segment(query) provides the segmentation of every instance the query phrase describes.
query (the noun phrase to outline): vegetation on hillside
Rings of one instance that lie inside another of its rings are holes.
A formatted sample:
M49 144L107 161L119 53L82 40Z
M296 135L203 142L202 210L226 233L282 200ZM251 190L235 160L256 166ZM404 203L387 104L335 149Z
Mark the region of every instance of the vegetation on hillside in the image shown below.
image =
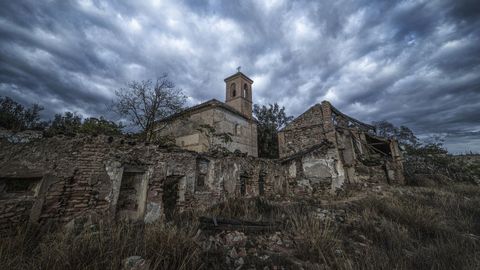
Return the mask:
M428 182L432 185L453 181L460 182L469 182L480 183L480 159L476 162L471 162L467 163L461 156L456 156L449 154L443 143L443 139L436 137L431 137L421 142L408 127L403 126L397 127L387 121L373 122L376 128L377 135L397 140L404 150L405 164L405 175L410 184L417 185Z
M125 88L121 88L115 91L115 96L110 109L121 117L128 119L137 132L136 137L147 142L154 141L154 130L164 128L157 122L168 116L181 110L186 102L186 98L181 89L176 88L174 83L169 80L166 74L154 82L150 80L138 82L133 80ZM41 120L40 114L44 108L37 103L26 107L10 98L0 96L0 128L11 130L15 132L29 130L42 131L45 136L51 136L60 135L73 136L77 134L103 135L118 135L123 133L123 125L102 117L91 117L83 119L82 115L67 111L62 114L56 114L52 120Z
M29 107L25 107L17 102L8 97L0 97L0 128L15 131L15 132L27 130L41 131L46 136L64 135L69 136L73 136L77 134L82 134L97 135L101 134L108 135L118 135L122 134L123 124L107 120L103 117L98 118L92 117L83 119L82 115L66 111L64 114L56 114L52 120L44 121L40 119L40 112L44 109L40 105L34 104Z
M44 132L46 136L52 136L62 134L62 135L73 136L78 133L83 134L97 135L101 134L108 135L118 135L122 134L122 130L123 126L121 123L118 124L112 121L109 121L102 117L98 118L90 117L83 120L81 115L69 112L65 112L63 115L59 114L56 114L53 120L49 124Z

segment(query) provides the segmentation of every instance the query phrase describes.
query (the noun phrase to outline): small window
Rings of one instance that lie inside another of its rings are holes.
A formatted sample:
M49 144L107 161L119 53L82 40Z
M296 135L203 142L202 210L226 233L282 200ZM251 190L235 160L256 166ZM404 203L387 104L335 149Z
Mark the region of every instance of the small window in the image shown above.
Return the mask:
M258 182L259 190L259 195L262 196L265 194L265 173L261 173L259 176Z
M247 98L248 96L248 85L245 83L243 87L243 97Z
M235 97L236 95L236 84L234 83L232 83L230 89L231 89L232 97Z
M199 191L204 191L206 187L206 184L208 173L209 160L201 158L200 158L198 159L197 160L197 171L196 190Z
M205 186L205 179L206 175L204 174L199 174L197 180L197 187L202 188Z
M241 135L241 126L238 124L236 124L235 127L234 134L238 136Z
M9 198L21 196L35 196L37 189L39 182L40 184L41 177L34 177L30 178L0 178L0 198Z
M247 186L251 181L251 177L248 175L242 173L240 176L240 195L245 196L247 192Z

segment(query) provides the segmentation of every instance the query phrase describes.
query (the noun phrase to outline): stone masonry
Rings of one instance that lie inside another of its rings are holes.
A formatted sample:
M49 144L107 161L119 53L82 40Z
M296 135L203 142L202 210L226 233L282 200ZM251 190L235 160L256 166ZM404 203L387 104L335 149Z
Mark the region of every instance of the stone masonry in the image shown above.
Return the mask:
M281 130L278 135L280 160L257 159L257 122L252 116L252 80L239 71L226 79L226 103L212 100L187 109L158 122L156 133L159 137L172 136L176 142L176 148L161 148L156 145L135 141L127 137L87 136L42 138L39 134L30 132L14 134L0 129L0 232L8 232L27 222L39 224L70 224L79 218L86 216L110 220L130 220L150 223L159 220L170 220L176 213L191 209L203 209L232 197L277 196L311 196L345 189L352 185L361 185L367 182L381 182L393 184L404 184L402 156L396 141L375 136L373 127L344 114L326 101L312 107ZM221 144L215 138L200 131L206 124L217 132L231 136L231 141L220 146L232 153L214 152L216 145Z
M257 122L252 116L252 87L253 81L240 71L224 79L226 89L224 102L213 99L189 108L161 120L156 123L155 134L160 138L169 138L173 140L175 144L183 149L199 152L207 152L219 146L227 149L232 152L241 152L255 157L258 155L257 140ZM222 134L228 135L231 141L222 141ZM214 132L207 132L206 126L212 128Z
M309 194L324 190L335 191L349 185L361 184L368 181L373 182L382 182L396 184L404 184L403 169L403 158L396 141L378 137L374 135L374 127L359 121L342 113L325 100L320 104L315 105L295 119L279 132L279 153L282 164L288 168L286 176L289 183L295 183L295 187L301 192Z
M281 165L277 161L261 159L242 155L212 156L191 151L159 148L158 146L135 142L122 137L58 137L35 140L31 142L15 143L0 138L0 232L27 222L43 224L52 223L66 223L78 216L90 214L110 220L125 219L150 222L171 217L174 213L193 208L199 209L207 207L231 197L272 196L276 194L285 194L285 180Z

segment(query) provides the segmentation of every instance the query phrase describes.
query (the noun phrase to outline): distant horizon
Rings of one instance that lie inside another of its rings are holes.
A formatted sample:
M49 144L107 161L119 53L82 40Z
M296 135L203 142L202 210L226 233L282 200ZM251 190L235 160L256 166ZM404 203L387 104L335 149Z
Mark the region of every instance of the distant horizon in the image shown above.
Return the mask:
M147 1L119 2L82 0L76 1L25 1L5 1L0 12L0 96L8 96L25 105L37 103L45 107L42 117L70 111L85 116L103 116L116 122L120 119L106 107L114 96L114 91L133 80L154 79L164 73L189 96L188 106L214 98L224 102L224 79L237 71L237 67L253 80L253 103L261 105L277 103L285 107L288 114L296 117L315 104L327 100L344 113L366 123L384 120L411 128L418 137L439 136L445 140L445 146L451 153L480 152L480 4L470 0L406 1L292 1L280 0L256 1Z

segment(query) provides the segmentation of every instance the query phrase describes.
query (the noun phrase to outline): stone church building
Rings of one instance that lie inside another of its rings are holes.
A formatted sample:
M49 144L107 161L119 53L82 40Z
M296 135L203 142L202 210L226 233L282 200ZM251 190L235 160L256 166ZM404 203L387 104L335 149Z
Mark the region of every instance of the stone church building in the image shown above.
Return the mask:
M157 123L156 135L160 137L169 136L175 140L176 145L184 149L199 152L208 152L213 146L223 146L232 152L239 151L255 157L258 157L257 142L257 122L252 116L252 87L253 81L241 72L239 71L225 79L225 88L226 98L225 103L214 99L189 108L173 115ZM232 141L228 142L222 141L219 134L228 134ZM211 127L210 132L204 127Z
M86 219L133 220L149 223L164 219L169 220L177 213L187 210L207 208L230 198L267 197L285 198L301 196L313 197L327 193L336 193L354 187L367 187L371 184L386 183L398 185L405 184L403 174L403 157L396 141L375 136L375 128L342 113L327 101L314 105L283 128L278 134L280 159L265 159L257 157L257 123L252 114L252 80L242 73L238 72L225 79L226 101L211 100L185 110L157 123L157 136L172 136L179 148L162 147L123 136L88 136L80 135L72 137L57 136L44 138L27 133L18 133L0 130L0 232L14 232L17 227L28 222L42 224L69 224L75 227L76 223ZM208 151L217 146L222 146L233 152L237 150L249 155L228 154L214 155ZM212 134L230 133L232 141L223 142ZM208 124L215 131L208 134L201 129Z

